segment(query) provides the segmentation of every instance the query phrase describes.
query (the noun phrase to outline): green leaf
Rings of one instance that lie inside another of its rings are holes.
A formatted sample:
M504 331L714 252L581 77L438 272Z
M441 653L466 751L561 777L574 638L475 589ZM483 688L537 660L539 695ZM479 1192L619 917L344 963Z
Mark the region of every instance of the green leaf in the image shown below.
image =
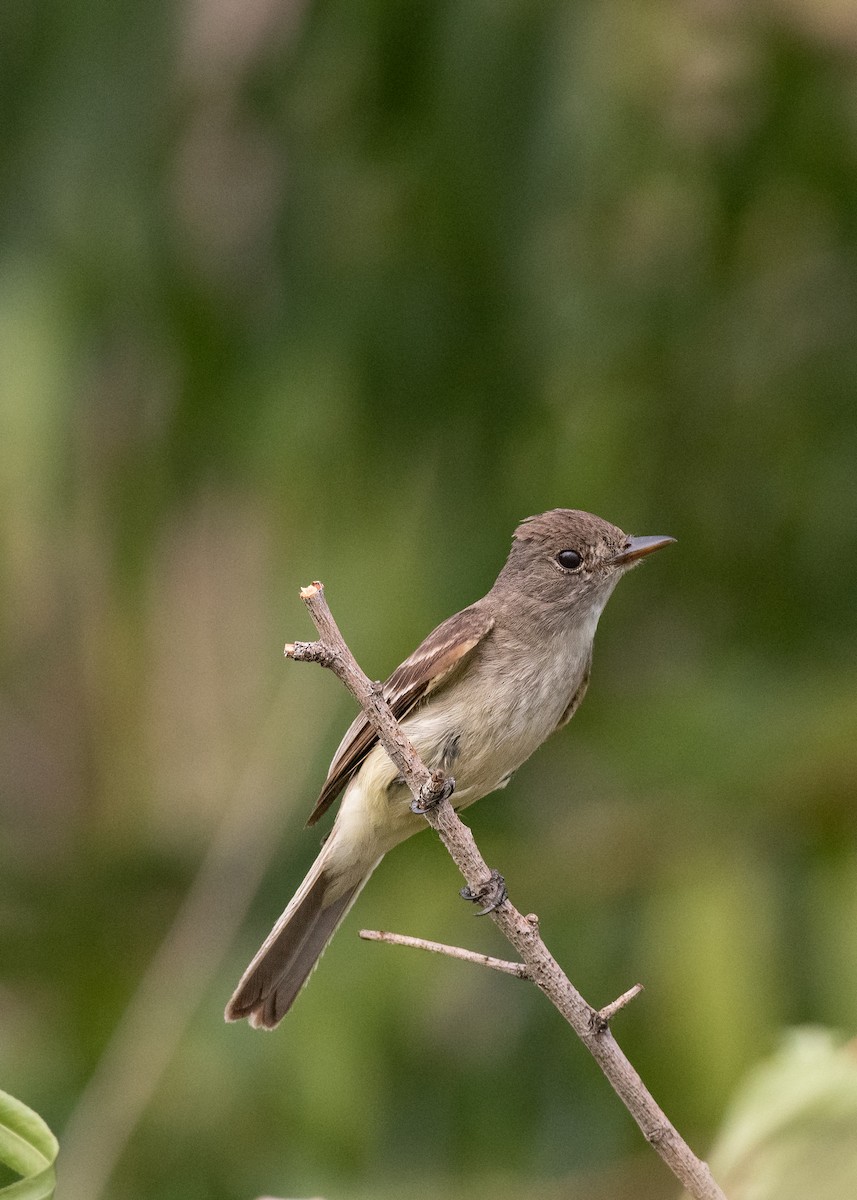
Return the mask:
M50 1129L34 1111L7 1093L0 1091L0 1161L22 1176L21 1180L0 1189L1 1200L47 1200L54 1195L55 1179L54 1163L58 1153L58 1143Z
M822 1200L840 1200L847 1196L857 1196L857 1053L854 1042L843 1045L831 1031L819 1028L803 1028L790 1031L777 1053L753 1071L738 1094L711 1155L711 1168L730 1200Z

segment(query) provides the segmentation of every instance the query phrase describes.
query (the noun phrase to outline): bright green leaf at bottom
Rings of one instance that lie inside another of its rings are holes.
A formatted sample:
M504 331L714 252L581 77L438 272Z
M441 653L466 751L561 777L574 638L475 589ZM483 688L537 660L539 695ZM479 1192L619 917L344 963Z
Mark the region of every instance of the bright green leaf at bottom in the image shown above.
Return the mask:
M24 1178L0 1190L3 1200L47 1200L54 1195L55 1180L54 1163L58 1153L58 1143L52 1132L41 1118L31 1109L5 1092L0 1091L0 1161Z
M838 1200L857 1195L857 1047L853 1041L842 1045L832 1032L816 1027L791 1030L777 1054L753 1071L739 1092L710 1158L715 1178L731 1200Z

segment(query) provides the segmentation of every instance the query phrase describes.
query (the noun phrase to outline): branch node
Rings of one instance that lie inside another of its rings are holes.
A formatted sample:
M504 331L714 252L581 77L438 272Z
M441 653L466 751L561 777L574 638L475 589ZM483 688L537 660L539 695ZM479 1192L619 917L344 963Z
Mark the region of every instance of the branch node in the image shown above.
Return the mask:
M670 1132L669 1126L660 1123L645 1132L646 1141L656 1148L668 1139Z
M299 641L292 643L286 643L284 650L284 656L298 662L314 662L324 667L331 668L337 659L337 652L321 641L310 642Z
M636 984L612 1002L599 1010L592 1010L589 1017L589 1026L592 1031L598 1033L605 1032L614 1016L644 990L642 984Z

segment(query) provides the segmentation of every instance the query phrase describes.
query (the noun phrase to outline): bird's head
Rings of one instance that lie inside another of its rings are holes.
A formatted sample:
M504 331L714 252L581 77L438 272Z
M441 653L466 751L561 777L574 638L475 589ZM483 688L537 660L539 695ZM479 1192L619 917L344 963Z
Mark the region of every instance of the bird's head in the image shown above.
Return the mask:
M510 585L564 622L570 614L602 610L620 577L649 554L673 542L673 538L665 536L630 536L617 527L594 515L580 510L556 509L525 519L516 529L509 557L495 585L505 589Z

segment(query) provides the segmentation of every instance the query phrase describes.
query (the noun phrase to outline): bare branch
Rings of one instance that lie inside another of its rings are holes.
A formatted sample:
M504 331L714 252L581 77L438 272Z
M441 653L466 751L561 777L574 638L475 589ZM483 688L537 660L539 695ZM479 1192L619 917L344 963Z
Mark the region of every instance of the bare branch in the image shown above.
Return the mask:
M607 1028L614 1016L644 990L643 984L636 984L612 1002L597 1012L594 1022L594 1028L601 1031Z
M483 966L524 979L531 979L530 972L524 963L508 961L463 948L433 941L385 931L361 930L358 935L365 940L381 942L420 949Z
M619 1047L601 1013L590 1006L571 983L542 940L537 921L520 913L505 897L490 912L490 916L522 958L533 981L563 1015L594 1058L651 1145L695 1200L727 1200L705 1163L697 1158L649 1093L636 1070ZM336 674L358 701L384 747L414 796L416 807L436 831L467 882L468 891L475 897L490 891L498 876L485 863L469 828L457 816L448 800L451 782L440 772L430 772L393 716L382 695L382 690L365 676L347 646L326 603L322 583L316 582L300 592L320 636L320 643L294 643L285 648L290 657L321 662Z

